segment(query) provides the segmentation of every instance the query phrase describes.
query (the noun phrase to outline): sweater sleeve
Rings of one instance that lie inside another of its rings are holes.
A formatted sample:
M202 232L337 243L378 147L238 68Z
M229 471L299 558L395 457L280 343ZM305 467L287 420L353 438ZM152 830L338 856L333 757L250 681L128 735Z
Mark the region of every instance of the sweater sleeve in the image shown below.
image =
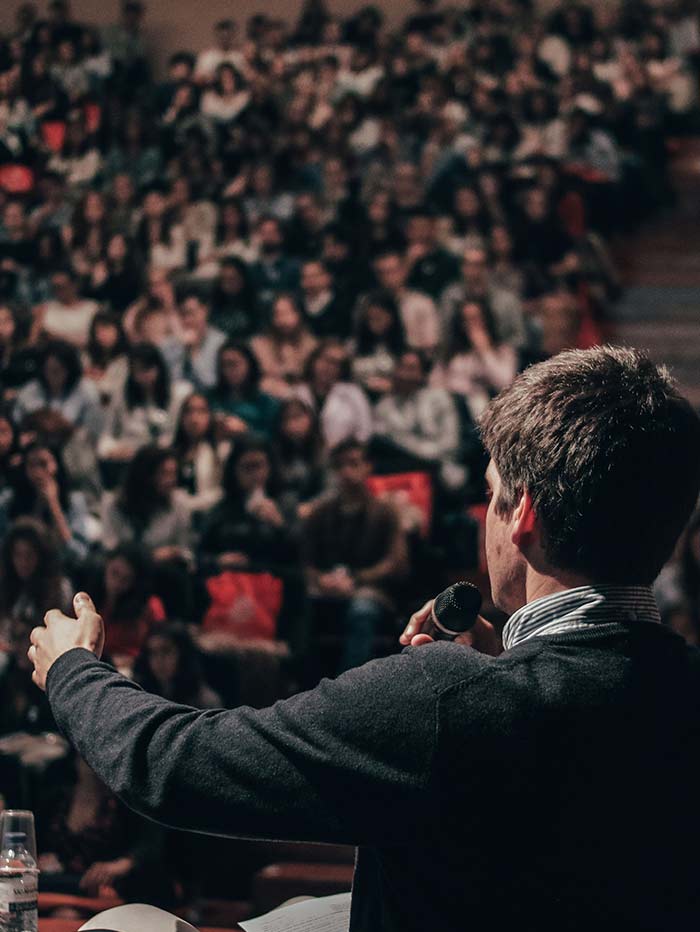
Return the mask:
M108 787L137 812L173 827L223 836L248 836L356 844L399 844L429 830L429 806L425 806L437 733L437 696L411 649L399 655L372 662L264 710L241 709L199 711L152 696L83 649L74 649L58 658L49 671L47 693L59 727Z

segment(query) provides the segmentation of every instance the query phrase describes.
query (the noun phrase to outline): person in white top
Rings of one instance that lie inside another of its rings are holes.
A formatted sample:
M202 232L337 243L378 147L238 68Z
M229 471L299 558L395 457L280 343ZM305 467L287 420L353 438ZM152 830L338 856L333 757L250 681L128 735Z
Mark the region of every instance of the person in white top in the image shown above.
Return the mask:
M32 337L36 339L42 334L58 339L64 340L81 349L86 346L92 321L98 309L98 304L93 300L80 297L73 272L69 269L60 269L51 276L53 298L33 309L34 320Z
M250 94L242 85L238 72L230 63L222 63L216 70L213 86L204 92L201 101L200 108L203 114L213 120L215 124L224 125L232 123L242 112L247 106L250 100Z
M491 397L511 383L517 373L517 356L514 347L499 340L493 316L486 301L467 300L453 318L452 329L442 360L433 368L430 378L431 387L445 389L464 398L472 417L476 420L485 409Z
M432 354L436 349L440 341L440 322L438 312L434 302L429 296L419 291L408 289L406 285L408 269L405 259L398 251L392 250L379 255L374 261L373 266L377 280L381 288L390 293L399 306L408 346Z
M128 463L139 449L150 443L166 446L172 443L182 403L191 392L191 385L186 382L170 382L168 369L161 353L155 346L148 344L139 344L131 348L129 355L129 374L122 390L115 394L106 414L104 429L98 443L98 456L102 461L118 464Z
M195 80L202 85L212 81L218 68L223 64L230 64L238 71L244 70L246 64L244 54L235 47L237 27L233 20L227 19L216 23L214 30L215 43L213 47L203 51L198 55L195 68Z
M310 356L307 368L307 383L294 388L294 397L303 401L318 414L325 452L329 452L345 439L352 438L366 443L372 434L372 412L367 398L361 388L350 381L348 354L342 343L331 338L322 342Z

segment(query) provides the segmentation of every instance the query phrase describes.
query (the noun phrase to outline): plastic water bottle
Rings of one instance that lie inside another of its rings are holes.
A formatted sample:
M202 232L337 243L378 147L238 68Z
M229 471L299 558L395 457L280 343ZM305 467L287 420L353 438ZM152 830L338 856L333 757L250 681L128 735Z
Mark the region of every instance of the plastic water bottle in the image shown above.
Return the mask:
M14 832L3 832L3 847L0 851L0 932L38 932L38 913L37 909L38 875L37 863L27 847L27 833L18 831Z

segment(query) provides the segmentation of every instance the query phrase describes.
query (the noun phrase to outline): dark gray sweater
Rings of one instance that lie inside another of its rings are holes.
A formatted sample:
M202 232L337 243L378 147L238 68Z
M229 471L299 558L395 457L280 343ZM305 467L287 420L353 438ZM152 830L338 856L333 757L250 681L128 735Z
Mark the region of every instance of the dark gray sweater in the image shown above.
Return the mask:
M658 624L601 624L584 631L532 639L495 659L454 644L435 644L376 661L263 711L194 711L148 695L87 652L76 648L60 658L49 671L48 694L58 725L107 785L134 809L167 825L215 834L350 843L360 846L354 882L351 930L399 932L556 929L595 932L698 929L700 902L696 849L700 840L700 665L698 653Z

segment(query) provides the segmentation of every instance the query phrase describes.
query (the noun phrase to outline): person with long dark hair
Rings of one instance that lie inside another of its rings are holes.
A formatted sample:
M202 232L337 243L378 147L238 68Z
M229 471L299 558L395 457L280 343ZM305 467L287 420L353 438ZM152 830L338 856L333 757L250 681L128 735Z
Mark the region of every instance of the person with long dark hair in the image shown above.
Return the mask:
M214 82L210 88L203 93L200 102L200 107L202 114L212 120L216 126L222 130L238 119L250 102L250 94L243 84L239 73L230 63L223 63L216 69Z
M124 543L135 543L145 548L154 563L154 584L156 593L160 596L170 617L189 618L193 610L190 572L193 562L191 512L185 495L177 486L178 473L177 458L173 450L153 445L147 445L139 450L128 465L119 488L103 496L102 511L103 530L102 541L105 549L110 550Z
M105 647L107 653L116 663L125 658L129 663L138 655L151 628L165 621L165 610L161 600L154 592L154 578L152 561L144 548L135 543L122 543L107 554L94 585L96 603L108 626Z
M111 549L123 543L136 542L147 548L156 561L188 560L190 541L190 511L177 488L177 459L173 450L150 444L139 449L128 464L123 481L117 492L105 494L103 504L103 544L106 549Z
M129 345L119 316L109 311L98 311L91 324L87 347L83 355L84 376L94 383L98 389L103 404L108 403L127 377L128 369L127 356Z
M22 460L22 456L19 444L18 430L13 422L8 410L0 408L0 507L4 510Z
M159 269L169 272L175 269L184 268L186 264L186 247L184 231L182 225L177 223L168 206L162 184L153 184L144 197L142 218L136 233L136 239L140 252L145 258L149 269Z
M2 562L0 568L0 641L7 643L10 639L10 625L14 620L33 625L55 602L67 608L70 604L72 585L60 570L59 553L55 539L48 527L36 518L24 516L14 521L5 536L2 545Z
M115 393L105 419L105 426L98 445L98 454L100 459L117 463L127 463L141 447L148 443L168 444L172 442L182 401L191 390L187 383L177 382L171 383L168 368L160 351L152 344L142 343L132 347L128 355L128 375L121 391Z
M178 485L186 494L190 508L194 514L207 510L218 502L222 494L222 465L214 420L209 402L205 394L196 392L186 399L182 406L173 443L173 449L178 459Z
M74 428L84 428L92 441L99 435L102 424L102 415L98 393L92 383L84 378L79 354L76 348L65 341L55 340L47 343L41 355L37 375L18 392L14 410L14 420L21 425L26 416L40 410L49 409L57 412Z
M147 637L134 664L133 678L146 691L194 708L215 708L221 706L221 699L206 683L202 672L199 653L185 626L179 623L162 624L153 629Z
M0 378L2 382L2 391L6 399L29 381L36 372L39 354L36 348L26 345L29 327L28 317L22 313L20 309L0 300Z
M232 439L250 431L269 437L275 423L279 406L278 401L260 389L261 375L260 365L255 355L247 345L241 342L227 341L219 350L217 362L217 384L209 394L210 404L215 415L220 433L225 439Z
M292 294L279 293L274 300L271 309L269 326L265 332L252 338L250 345L258 361L262 374L261 387L269 394L279 398L289 398L290 387L302 380L308 358L317 345L317 341L312 334L303 316L298 302Z
M224 467L223 482L224 498L207 516L202 532L199 549L202 568L205 575L212 575L226 569L272 569L290 564L291 558L288 535L283 514L274 497L275 480L271 448L262 437L245 436L238 439Z
M121 314L141 295L144 285L144 270L132 244L123 232L118 231L113 233L107 238L103 255L91 267L86 293L101 302L105 302L112 310Z
M242 203L236 197L226 197L220 205L216 224L210 244L203 241L197 274L205 278L215 274L219 269L218 263L225 259L236 258L247 264L258 259L258 252L249 240L249 226Z
M255 290L253 286L250 270L243 259L235 255L222 258L211 296L211 323L227 334L229 339L236 340L247 338L256 330L258 325Z
M9 517L31 516L42 521L54 534L66 561L73 566L85 559L97 535L98 528L89 513L85 496L82 491L71 490L60 452L41 442L33 442L23 452L22 465L18 471L9 508Z
M330 451L340 442L350 437L366 442L372 434L372 413L368 399L362 389L350 381L350 365L346 348L339 340L327 339L322 341L308 359L305 377L305 384L296 389L295 396L306 402L317 413L326 452Z
M285 514L294 517L304 517L308 512L309 502L321 493L324 486L325 476L323 461L323 446L317 415L307 403L299 399L290 399L282 404L274 444L274 451L277 474L280 505Z
M397 360L406 348L405 333L398 305L393 296L387 292L376 291L366 296L361 303L355 327L355 338L352 350L352 368L353 380L363 386L373 401L392 389L392 377Z
M493 315L487 302L468 299L453 317L450 336L443 352L442 358L433 368L430 375L430 387L445 389L465 399L473 417L478 417L493 396L513 381L517 371L517 354L512 346L500 340Z

